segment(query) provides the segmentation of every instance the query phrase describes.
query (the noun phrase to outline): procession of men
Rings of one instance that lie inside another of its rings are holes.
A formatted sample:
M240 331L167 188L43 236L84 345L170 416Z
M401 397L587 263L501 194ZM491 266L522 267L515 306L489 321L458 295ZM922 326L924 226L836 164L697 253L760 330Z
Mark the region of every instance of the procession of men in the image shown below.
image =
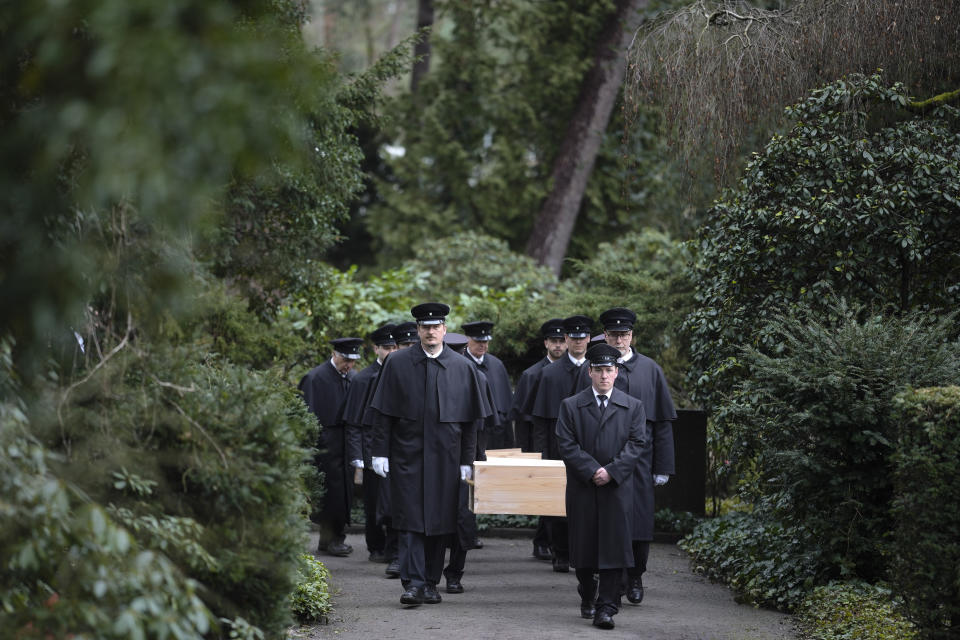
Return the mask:
M377 360L357 374L351 370L364 345L360 338L344 337L331 340L331 359L307 373L299 387L322 428L316 461L325 476L326 497L313 516L320 530L318 552L345 557L354 551L344 540L344 526L349 523L354 474L362 475L364 534L369 561L387 564L386 578L400 578L400 604L406 608L442 602L440 582L444 578L446 594L463 594L467 550L481 546L467 496L475 461L485 459L485 450L515 447L564 462L567 477L565 502L567 517L542 517L533 541L533 556L550 562L556 573L576 572L581 615L599 629L612 629L623 595L634 605L643 601L643 575L653 534L653 489L674 474L672 422L676 414L663 371L654 361L632 349L632 332L637 315L619 306L598 316L604 333L591 341L593 322L586 314L546 320L539 330L545 350L543 359L522 372L513 391L505 365L489 351L495 324L483 319L461 324L459 334L447 330L448 305L429 301L412 308L413 322L383 325L367 336Z

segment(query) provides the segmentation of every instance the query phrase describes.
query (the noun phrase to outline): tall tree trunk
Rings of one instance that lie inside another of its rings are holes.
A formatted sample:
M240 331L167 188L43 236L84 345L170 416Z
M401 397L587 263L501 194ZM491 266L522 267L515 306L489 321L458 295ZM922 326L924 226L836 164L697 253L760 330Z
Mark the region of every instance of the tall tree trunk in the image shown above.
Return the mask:
M559 275L563 261L581 205L587 181L594 166L626 68L626 53L634 33L641 20L640 10L646 7L650 0L616 0L616 10L607 21L600 36L592 67L584 77L576 107L566 129L563 140L551 172L551 190L538 213L526 249L527 254Z
M411 93L415 93L423 76L425 76L429 69L431 52L430 33L424 35L423 39L415 44L414 49L415 60L413 66L411 78ZM434 20L434 7L433 0L418 0L417 29L418 31L426 27L432 28Z

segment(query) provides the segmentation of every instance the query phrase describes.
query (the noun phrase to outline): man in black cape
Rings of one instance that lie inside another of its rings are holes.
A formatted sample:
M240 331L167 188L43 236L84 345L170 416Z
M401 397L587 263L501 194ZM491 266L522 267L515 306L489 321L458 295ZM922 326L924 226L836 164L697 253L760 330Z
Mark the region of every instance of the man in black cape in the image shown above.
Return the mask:
M653 539L654 527L654 487L665 484L675 471L672 423L677 416L666 378L660 366L652 359L635 351L632 346L633 330L637 316L631 309L616 307L605 311L598 317L604 329L605 342L619 351L619 373L615 382L616 388L642 401L646 415L646 428L645 445L634 476L633 535L634 563L627 569L626 594L629 602L639 604L644 597L642 575L646 570L650 543ZM581 381L583 387L589 386L589 379L582 375Z
M397 342L393 332L397 326L389 322L370 333L368 339L372 342L376 360L353 377L345 399L342 420L346 426L348 457L354 467L363 470L363 497L365 520L365 538L370 562L387 562L396 554L386 549L388 537L386 529L377 519L380 477L372 471L371 462L372 429L363 427L363 419L366 407L372 397L371 393L386 357L397 349Z
M534 450L541 452L544 459L560 459L555 432L556 423L561 403L577 391L580 371L590 338L592 319L582 315L575 315L564 319L563 324L567 350L566 356L542 368L534 381L523 412L531 417L534 427ZM569 571L567 522L565 518L550 516L548 522L551 544L553 571L565 573Z
M492 339L493 322L482 320L464 323L461 328L467 339L465 355L486 377L495 402L496 413L492 428L487 431L486 449L499 449L514 447L514 435L511 420L509 416L512 400L511 384L506 368L501 360L489 352L489 344Z
M619 350L601 342L587 350L588 370L591 386L562 402L556 427L557 445L566 467L567 476L565 500L569 526L570 558L576 569L583 618L592 618L595 626L605 629L614 628L613 616L618 612L621 577L624 568L633 565L633 551L631 542L633 494L635 487L633 478L642 449L646 419L642 402L614 388Z
M353 483L353 469L346 461L346 439L342 416L343 406L353 374L352 368L360 353L363 343L362 339L346 337L332 340L333 353L331 359L308 372L300 381L299 387L307 404L316 416L321 426L316 462L324 474L324 495L322 508L313 516L320 528L318 550L337 556L348 556L352 551L352 546L345 544L344 528L349 522Z
M471 477L476 445L476 423L492 413L481 390L476 370L467 360L442 345L449 306L439 303L426 303L414 307L411 312L417 321L420 345L393 354L386 361L370 407L375 428L372 467L382 477L389 476L393 525L400 533L400 571L405 590L401 596L401 604L408 606L439 603L441 598L436 586L442 574L445 537L457 531L460 480Z
M514 422L517 445L525 452L535 451L533 444L533 425L530 416L523 412L534 381L543 367L563 357L567 349L563 331L563 319L553 318L543 323L540 328L546 355L521 373L513 396L510 417ZM552 560L547 520L540 516L533 540L533 556L542 560Z

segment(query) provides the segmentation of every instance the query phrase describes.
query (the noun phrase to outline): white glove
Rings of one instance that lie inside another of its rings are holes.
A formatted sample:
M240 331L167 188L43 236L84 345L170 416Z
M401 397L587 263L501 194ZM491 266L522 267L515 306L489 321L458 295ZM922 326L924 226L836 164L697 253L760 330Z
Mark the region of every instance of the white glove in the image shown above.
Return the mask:
M372 470L378 475L385 478L389 472L389 462L387 457L372 457Z
M661 486L667 483L669 479L669 475L664 475L658 474L654 476L655 486Z
M472 477L472 470L471 466L467 465L462 465L458 468L460 468L460 474L461 480L470 480Z
M358 469L362 469L364 468L364 464L362 460L360 459L355 459L357 460L352 460L350 464L354 467Z

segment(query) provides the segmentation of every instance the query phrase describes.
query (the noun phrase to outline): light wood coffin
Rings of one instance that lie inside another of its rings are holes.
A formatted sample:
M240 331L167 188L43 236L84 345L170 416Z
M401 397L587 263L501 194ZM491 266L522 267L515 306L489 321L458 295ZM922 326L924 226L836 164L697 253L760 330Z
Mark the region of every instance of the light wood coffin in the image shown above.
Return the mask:
M521 448L512 448L510 449L489 449L485 451L487 458L515 458L538 459L542 459L542 454L538 452L523 452Z
M565 493L566 473L563 461L508 457L491 457L488 450L488 460L475 462L472 502L473 512L480 514L505 514L565 516Z

